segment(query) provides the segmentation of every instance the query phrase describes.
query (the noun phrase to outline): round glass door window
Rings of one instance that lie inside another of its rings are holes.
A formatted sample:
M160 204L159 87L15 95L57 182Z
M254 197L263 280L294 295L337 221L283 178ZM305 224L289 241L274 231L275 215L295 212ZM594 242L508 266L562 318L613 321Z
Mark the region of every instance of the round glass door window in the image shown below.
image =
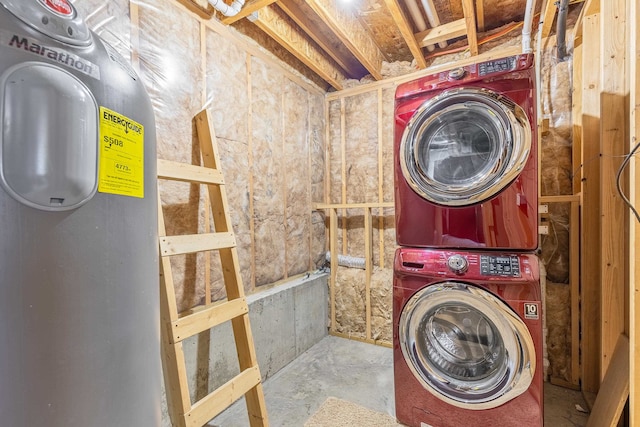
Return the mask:
M527 160L531 147L531 127L523 109L506 98L488 90L480 89L459 88L446 91L426 102L418 109L408 124L402 137L400 149L400 161L403 174L410 186L422 197L436 204L452 206L464 206L482 202L496 195L517 177Z
M531 383L535 369L535 351L532 338L524 322L503 302L488 292L475 286L457 282L444 282L426 287L411 298L401 313L399 331L400 345L406 361L416 378L435 396L448 403L461 408L479 410L497 407L525 392Z

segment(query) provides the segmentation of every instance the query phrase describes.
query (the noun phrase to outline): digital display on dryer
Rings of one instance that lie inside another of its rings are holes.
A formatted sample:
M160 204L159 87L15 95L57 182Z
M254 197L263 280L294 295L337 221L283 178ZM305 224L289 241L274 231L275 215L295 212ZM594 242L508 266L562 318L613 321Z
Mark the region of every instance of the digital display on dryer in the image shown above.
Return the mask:
M511 57L490 61L484 62L479 64L479 76L484 76L495 73L513 70L516 68L516 57Z
M481 274L485 276L512 277L520 277L520 266L518 256L498 256L480 255L480 262Z

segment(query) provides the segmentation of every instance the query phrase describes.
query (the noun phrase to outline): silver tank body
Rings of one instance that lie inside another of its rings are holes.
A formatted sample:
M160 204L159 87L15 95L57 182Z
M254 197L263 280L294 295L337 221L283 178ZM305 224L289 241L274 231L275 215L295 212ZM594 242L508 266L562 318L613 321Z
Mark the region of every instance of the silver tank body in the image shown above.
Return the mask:
M10 427L50 426L55 427L155 427L161 424L161 382L158 275L155 123L150 100L140 80L119 56L93 33L78 44L61 42L23 22L29 15L19 18L9 10L11 5L33 3L36 10L46 4L58 4L47 0L0 0L0 75L15 66L29 62L48 64L73 76L86 85L98 107L103 106L144 125L144 198L103 193L89 187L77 205L59 209L55 207L46 209L31 206L8 193L6 186L0 187L0 425ZM4 127L7 135L15 135L10 128L15 119L21 123L31 119L35 128L44 129L46 134L62 132L60 126L82 126L75 111L59 111L70 104L45 96L35 110L55 109L60 122L53 123L40 117L24 118L30 111L4 111ZM81 58L75 69L55 54L38 56L35 44ZM14 34L29 41L30 49L8 45ZM74 148L60 158L50 155L54 161L67 162L76 154ZM99 68L99 76L88 74L85 60ZM19 105L20 101L0 100L1 105ZM13 168L11 159L3 159L6 171ZM90 148L99 140L95 134L95 141L80 142ZM95 169L89 149L89 171ZM37 143L27 140L19 142L37 147ZM36 159L43 153L28 153Z

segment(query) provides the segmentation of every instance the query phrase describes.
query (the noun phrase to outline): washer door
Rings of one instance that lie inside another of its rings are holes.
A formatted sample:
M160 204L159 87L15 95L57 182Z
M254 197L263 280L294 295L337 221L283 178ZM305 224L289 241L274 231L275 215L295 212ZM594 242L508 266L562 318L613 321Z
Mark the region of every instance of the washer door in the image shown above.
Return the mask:
M422 197L434 203L449 206L465 206L483 202L497 194L515 179L525 165L531 150L531 126L524 110L507 98L485 89L467 88L459 88L446 91L426 102L418 109L407 125L401 141L399 156L402 173L412 189Z
M533 341L525 324L511 308L490 293L473 285L457 282L443 282L423 288L409 300L401 314L399 328L400 346L406 361L413 373L426 389L439 399L460 408L478 410L495 408L520 395L528 389L534 375L536 358Z

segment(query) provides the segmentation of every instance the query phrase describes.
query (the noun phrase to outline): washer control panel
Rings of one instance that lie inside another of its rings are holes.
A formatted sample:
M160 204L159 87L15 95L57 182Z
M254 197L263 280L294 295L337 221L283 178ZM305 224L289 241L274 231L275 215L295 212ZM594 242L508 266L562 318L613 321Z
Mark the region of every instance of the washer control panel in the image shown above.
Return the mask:
M480 269L483 276L515 277L521 277L519 257L512 255L502 256L482 255L480 257Z
M461 274L465 272L468 268L468 260L464 256L460 255L453 255L448 258L447 263L448 266L451 271L457 274Z

